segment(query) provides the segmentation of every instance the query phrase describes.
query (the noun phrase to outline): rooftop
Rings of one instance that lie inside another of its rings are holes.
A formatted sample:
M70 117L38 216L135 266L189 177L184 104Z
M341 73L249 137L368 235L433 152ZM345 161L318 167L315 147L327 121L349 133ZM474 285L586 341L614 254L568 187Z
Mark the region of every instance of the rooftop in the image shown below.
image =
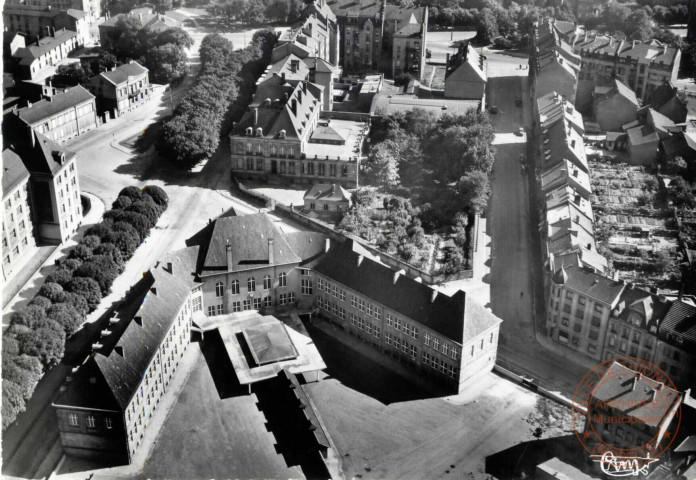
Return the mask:
M544 170L552 167L564 160L568 160L578 167L589 173L589 167L586 156L583 139L578 132L573 129L568 121L563 119L542 130L542 146L544 157Z
M18 49L13 56L17 58L23 58L22 62L28 61L32 61L70 41L77 37L77 33L66 29L62 29L57 31L52 35L41 38L39 41Z
M453 115L461 115L472 109L479 110L481 101L475 100L428 99L423 99L408 95L395 95L384 93L380 93L374 97L370 111L370 115L389 115L397 113L406 113L417 108L432 112L438 117L446 113Z
M629 143L632 145L640 145L652 143L657 143L659 140L658 134L656 132L653 128L647 125L643 125L630 128L626 131L628 137Z
M18 110L17 114L22 121L31 126L44 121L69 109L77 106L89 101L93 101L95 97L86 89L79 85L69 89L64 92L39 101L30 106Z
M564 269L567 275L565 285L579 293L590 297L613 308L618 301L625 287L623 283L615 281L596 273L592 270L576 266L572 266Z
M660 332L680 338L681 338L693 346L696 345L696 307L682 301L678 300L672 303L660 327Z
M119 66L109 71L100 73L100 76L104 78L114 85L118 85L127 82L130 77L137 77L148 72L148 69L142 66L138 63L132 60L130 63Z
M541 184L543 192L548 192L560 186L568 185L577 191L581 193L583 197L588 199L592 191L589 174L585 171L579 168L569 160L566 159L553 166L552 166L541 174Z
M327 158L344 160L357 159L362 153L362 147L366 134L367 127L365 123L350 120L345 120L331 119L328 127L324 127L318 126L314 131L308 141L304 146L304 153L307 159L318 158ZM330 143L315 143L319 141L341 141L338 139L343 139L342 144Z
M584 131L584 125L581 113L575 108L572 103L568 101L556 92L551 92L538 98L537 103L541 128L547 128L563 118L570 123L576 130Z
M8 195L10 191L25 180L29 178L29 173L18 153L13 150L7 148L2 151L2 163L3 167L2 178L2 186L3 196Z
M333 184L315 184L308 189L304 195L304 199L319 199L327 201L350 201L352 195L339 185Z

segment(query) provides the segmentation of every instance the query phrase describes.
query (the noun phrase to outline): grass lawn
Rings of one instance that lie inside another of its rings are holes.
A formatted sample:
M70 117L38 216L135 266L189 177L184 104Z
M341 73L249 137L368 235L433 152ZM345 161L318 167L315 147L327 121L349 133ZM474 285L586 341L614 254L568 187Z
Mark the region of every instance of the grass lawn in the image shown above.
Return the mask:
M442 398L429 398L410 387L416 394L394 402L394 396L408 387L407 382L365 357L351 353L329 337L312 335L329 368L329 377L319 382L307 385L307 389L326 425L342 458L344 475L348 478L430 479L441 478L488 478L484 472L485 458L533 438L531 433L539 425L544 431L544 438L568 434L570 417L567 409L548 404L546 400L493 374L488 375L473 387L481 393ZM383 403L384 397L378 393L394 389L390 404Z
M216 355L205 351L200 357L160 434L156 445L146 463L143 474L143 478L236 478L240 479L255 478L274 479L305 478L298 467L288 468L282 456L276 453L274 436L266 430L266 420L257 407L255 395L240 394L240 389L223 388L224 399L219 398L220 378L225 372L216 372L214 381L209 366L211 360L227 369L225 363L215 361ZM234 384L234 372L230 371L231 381ZM194 344L190 348L200 348L199 344Z

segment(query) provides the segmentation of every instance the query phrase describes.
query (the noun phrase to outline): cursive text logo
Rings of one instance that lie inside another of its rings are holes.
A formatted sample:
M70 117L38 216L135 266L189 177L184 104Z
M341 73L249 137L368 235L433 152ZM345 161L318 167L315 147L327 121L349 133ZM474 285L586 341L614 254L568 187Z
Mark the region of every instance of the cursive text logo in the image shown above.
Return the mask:
M600 456L596 455L592 455L593 460L599 463L601 468L602 472L610 476L620 477L629 476L647 475L649 472L649 465L657 461L658 459L647 457L648 458L636 457L623 457L614 455L612 451L606 451Z

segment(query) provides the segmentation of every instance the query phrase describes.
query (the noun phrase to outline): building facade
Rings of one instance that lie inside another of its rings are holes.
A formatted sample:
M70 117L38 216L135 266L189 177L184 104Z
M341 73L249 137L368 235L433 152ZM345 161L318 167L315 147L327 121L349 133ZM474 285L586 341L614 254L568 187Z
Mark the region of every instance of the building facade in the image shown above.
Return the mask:
M88 13L80 10L71 9L61 10L50 7L41 7L22 5L6 4L3 9L3 20L7 31L11 33L22 33L30 37L50 36L51 31L58 31L65 29L77 33L77 46L84 46L88 41L90 37L89 29L90 25Z
M446 70L444 94L446 98L452 98L468 100L477 100L481 102L481 111L486 108L485 102L487 81L487 61L485 57L478 54L472 46L468 44L461 46L457 54L453 56L451 60L448 58Z
M97 19L102 16L101 8L101 4L99 0L9 0L5 2L6 7L25 7L60 10L65 11L72 9L87 12L93 19Z
M42 100L17 111L17 115L30 131L43 135L56 142L61 143L97 127L97 115L95 97L80 85L68 89L64 92Z
M304 211L307 213L314 213L319 216L339 218L350 209L352 202L350 193L341 187L334 184L315 184L306 191L303 198L304 202Z
M2 233L3 271L3 281L8 282L13 278L35 251L36 242L34 237L29 200L29 181L30 175L19 155L11 149L4 149L3 154L3 164L4 170L2 178L3 202Z
M81 46L78 34L70 30L56 30L52 27L48 27L49 34L40 39L37 35L35 40L18 33L11 45L11 54L18 66L19 74L23 79L35 81L41 80L53 74L57 66L62 60L67 59L70 53Z
M148 69L131 60L130 63L113 68L107 72L103 72L91 79L89 86L91 92L96 98L96 104L99 112L110 111L116 112L119 116L141 105L149 100L152 91L149 82Z

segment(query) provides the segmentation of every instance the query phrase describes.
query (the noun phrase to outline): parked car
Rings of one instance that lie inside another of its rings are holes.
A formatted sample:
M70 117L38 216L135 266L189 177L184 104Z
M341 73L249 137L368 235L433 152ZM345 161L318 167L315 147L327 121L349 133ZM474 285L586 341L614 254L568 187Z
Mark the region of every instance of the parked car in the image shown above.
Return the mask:
M496 105L492 105L494 106L491 106L490 111L491 114L497 114L498 112L498 107Z

